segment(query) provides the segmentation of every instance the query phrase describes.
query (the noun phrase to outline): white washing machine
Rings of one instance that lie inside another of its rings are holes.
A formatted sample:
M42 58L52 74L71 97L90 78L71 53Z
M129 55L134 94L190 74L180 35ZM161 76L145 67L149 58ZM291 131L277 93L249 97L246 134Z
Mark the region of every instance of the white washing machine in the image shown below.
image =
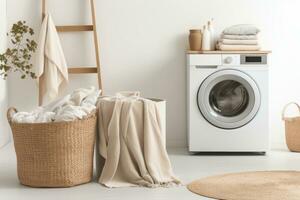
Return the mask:
M190 152L266 152L269 148L269 130L268 107L268 64L267 53L257 54L234 54L222 53L218 54L187 54L188 70L187 74L188 78L188 96L188 143Z

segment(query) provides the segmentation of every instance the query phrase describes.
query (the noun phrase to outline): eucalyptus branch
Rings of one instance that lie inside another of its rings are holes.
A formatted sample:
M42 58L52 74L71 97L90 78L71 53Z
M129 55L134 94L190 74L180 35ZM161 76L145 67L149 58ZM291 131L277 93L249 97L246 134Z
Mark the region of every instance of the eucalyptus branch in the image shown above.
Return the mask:
M19 21L13 25L9 33L7 34L10 39L11 44L11 48L7 48L4 54L0 54L0 77L6 79L9 73L13 72L17 72L21 74L21 78L23 79L27 77L36 78L35 74L32 70L32 65L31 61L32 55L35 51L37 47L36 42L31 38L34 34L33 29L26 25L26 21Z

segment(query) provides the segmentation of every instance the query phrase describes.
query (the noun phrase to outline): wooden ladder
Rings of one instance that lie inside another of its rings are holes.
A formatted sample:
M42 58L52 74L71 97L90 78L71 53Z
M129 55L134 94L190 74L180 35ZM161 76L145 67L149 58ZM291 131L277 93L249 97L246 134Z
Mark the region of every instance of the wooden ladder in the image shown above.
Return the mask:
M96 16L95 9L94 0L90 0L92 19L92 24L90 25L72 25L56 26L57 31L60 32L76 32L87 31L91 31L93 32L94 42L95 53L96 63L96 67L83 67L85 66L79 67L69 67L68 70L69 74L82 74L93 73L97 73L98 77L98 81L99 89L101 89L101 93L103 93L102 83L101 72L100 60L99 53L98 39L97 35L96 22ZM42 18L43 20L46 14L46 0L42 0ZM41 105L42 101L42 97L41 88L42 88L39 84L39 105Z

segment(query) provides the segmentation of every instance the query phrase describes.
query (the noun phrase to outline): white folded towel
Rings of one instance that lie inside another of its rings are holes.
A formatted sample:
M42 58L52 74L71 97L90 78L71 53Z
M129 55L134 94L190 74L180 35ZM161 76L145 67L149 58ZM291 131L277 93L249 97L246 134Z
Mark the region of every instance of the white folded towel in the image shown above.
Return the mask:
M226 28L223 32L223 34L240 35L255 35L261 31L256 27L254 25L248 24L238 24L240 25L236 25Z
M220 39L219 42L223 44L232 45L258 45L258 40L240 40L224 39Z
M57 98L60 92L64 89L68 82L68 71L66 62L63 51L61 46L59 37L55 26L50 15L48 13L44 19L41 28L38 43L38 47L36 61L35 65L36 69L36 74L39 79L40 83L42 99L42 106L52 101Z
M256 35L235 35L227 34L223 34L222 33L221 38L226 39L241 40L257 40L258 38L258 36Z
M261 47L258 45L228 45L220 43L217 44L217 49L225 51L256 51L260 50Z

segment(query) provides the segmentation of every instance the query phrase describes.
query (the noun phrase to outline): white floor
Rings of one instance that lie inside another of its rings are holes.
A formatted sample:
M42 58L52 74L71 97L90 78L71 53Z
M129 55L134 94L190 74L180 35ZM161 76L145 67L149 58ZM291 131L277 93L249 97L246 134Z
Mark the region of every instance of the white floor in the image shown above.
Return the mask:
M194 194L188 191L185 186L172 188L160 188L156 189L140 188L130 188L108 189L96 183L92 183L66 189L34 189L20 185L17 178L16 169L16 161L13 146L10 144L0 150L0 199L7 200L54 200L80 200L84 199L89 200L115 200L119 199L128 200L148 200L178 199L191 200L208 199ZM276 150L269 152L266 156L259 155L189 155L185 149L170 149L169 152L175 173L180 177L185 184L195 179L207 176L223 173L256 170L300 170L300 154L295 153L291 153L286 150Z

